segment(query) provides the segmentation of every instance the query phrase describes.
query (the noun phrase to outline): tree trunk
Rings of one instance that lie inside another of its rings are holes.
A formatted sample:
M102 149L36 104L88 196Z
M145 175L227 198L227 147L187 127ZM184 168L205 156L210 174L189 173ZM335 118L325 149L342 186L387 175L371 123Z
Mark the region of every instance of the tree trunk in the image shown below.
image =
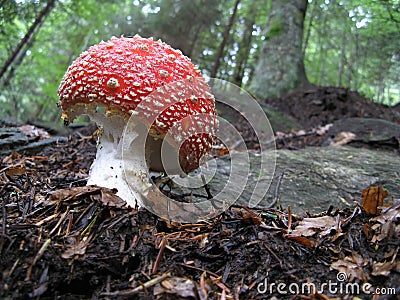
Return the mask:
M49 0L46 6L40 13L25 35L15 49L10 55L7 60L1 68L0 71L0 80L4 75L9 67L13 64L14 61L17 57L24 46L28 44L31 38L35 32L36 30L43 22L54 6L56 0Z
M316 15L316 8L319 4L318 1L313 1L313 5L309 16L309 21L307 31L305 35L304 42L302 46L302 50L303 56L304 57L311 33L311 31L313 24L314 19ZM303 34L304 36L304 33Z
M256 6L257 2L255 2L250 5L252 5L248 14L245 18L245 26L244 32L239 44L239 48L236 58L237 56L236 62L235 60L236 66L234 71L233 82L231 82L235 84L241 88L244 75L245 67L246 67L248 58L250 53L252 37L253 27L257 13L257 8Z
M200 33L203 27L203 25L199 23L195 31L194 36L191 41L189 49L187 55L188 57L192 57L193 53L194 47L198 39Z
M342 85L342 81L344 73L346 61L346 42L347 44L346 38L346 34L347 33L343 32L342 41L341 52L339 64L338 75L337 83L337 87L341 87Z
M266 38L262 47L259 60L255 70L253 79L250 88L253 93L259 97L274 97L304 88L308 88L310 84L305 73L303 52L302 51L302 43L304 26L304 22L308 1L304 0L282 1L284 0L273 0L270 14L267 25Z
M230 31L234 23L234 21L239 3L240 3L240 0L236 0L235 2L233 11L228 23L223 34L223 39L221 43L215 58L212 70L211 71L210 77L212 78L216 78L216 75L220 65L221 58L223 55L224 49L226 44L228 40Z

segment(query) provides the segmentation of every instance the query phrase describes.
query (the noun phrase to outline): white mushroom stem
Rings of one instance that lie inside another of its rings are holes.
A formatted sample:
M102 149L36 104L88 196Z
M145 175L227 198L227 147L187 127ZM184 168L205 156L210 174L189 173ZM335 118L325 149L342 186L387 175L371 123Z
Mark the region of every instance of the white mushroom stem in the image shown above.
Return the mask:
M115 188L118 190L117 195L127 202L130 207L141 206L141 195L146 194L150 186L148 176L147 166L144 152L147 133L146 127L138 121L136 126L134 126L135 122L129 122L129 126L124 137L126 122L126 117L118 114L108 116L95 112L88 112L89 117L102 127L103 131L100 136L98 141L96 157L91 167L87 185L96 185L109 188Z

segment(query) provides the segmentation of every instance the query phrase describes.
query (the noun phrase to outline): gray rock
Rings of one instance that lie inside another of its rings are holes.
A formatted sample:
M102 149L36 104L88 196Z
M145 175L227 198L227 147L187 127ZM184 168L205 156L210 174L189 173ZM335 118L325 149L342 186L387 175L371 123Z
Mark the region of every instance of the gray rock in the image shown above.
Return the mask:
M68 138L64 137L53 137L42 139L37 138L39 137L25 135L22 131L17 128L0 128L0 155L7 155L13 152L17 152L21 153L32 154L39 152L43 147L56 143L64 143L68 141Z
M400 125L382 119L368 118L349 118L337 121L336 121L327 133L331 135L335 135L341 132L353 132L356 136L352 142L367 143L385 143L398 141L400 138Z
M376 151L345 146L339 147L312 147L296 151L285 150L269 151L262 153L249 153L249 161L243 158L243 153L234 153L231 158L227 155L216 160L218 167L215 175L209 184L212 195L218 199L226 202L232 204L261 207L266 208L273 202L278 179L284 171L279 187L279 199L278 204L285 208L290 205L293 212L300 214L306 211L317 213L328 209L331 204L334 208L355 207L355 201L361 203L361 191L371 185L382 185L392 195L396 198L400 198L400 156L394 152L386 151ZM231 173L231 159L235 159L234 168L237 178L228 178ZM205 194L203 187L193 190L194 193ZM265 163L265 167L261 172L260 163L263 159ZM276 169L274 173L274 161L276 157ZM193 203L204 199L193 199ZM229 188L224 189L229 182ZM258 188L254 189L258 181ZM241 159L236 159L237 155Z
M371 185L381 185L388 190L389 194L400 199L400 156L394 152L376 151L346 147L316 147L295 151L283 150L277 151L277 167L275 176L266 198L259 205L266 206L272 201L278 175L283 171L285 172L280 186L280 203L284 208L289 205L298 213L308 210L315 213L328 209L330 205L341 208L348 206L354 206L354 201L361 203L361 191ZM263 153L268 157L271 153Z

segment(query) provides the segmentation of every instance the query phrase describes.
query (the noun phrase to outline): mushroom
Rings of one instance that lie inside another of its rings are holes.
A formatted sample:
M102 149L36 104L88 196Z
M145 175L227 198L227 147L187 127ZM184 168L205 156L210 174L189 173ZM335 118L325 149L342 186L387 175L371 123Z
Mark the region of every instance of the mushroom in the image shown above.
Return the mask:
M66 71L58 89L59 103L65 124L72 122L78 115L86 114L99 125L101 133L98 140L96 158L91 166L87 184L118 189L117 194L131 206L140 206L141 198L150 187L149 170L179 174L186 174L198 168L202 158L211 150L214 133L217 123L215 112L215 99L199 70L190 60L179 51L162 42L137 36L130 38L124 37L118 38L114 37L109 40L93 46L79 56Z

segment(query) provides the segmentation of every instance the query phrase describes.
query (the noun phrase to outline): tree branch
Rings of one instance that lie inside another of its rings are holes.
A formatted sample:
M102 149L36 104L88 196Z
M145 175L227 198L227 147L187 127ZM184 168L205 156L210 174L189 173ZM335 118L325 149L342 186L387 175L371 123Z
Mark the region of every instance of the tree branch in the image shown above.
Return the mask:
M45 8L41 11L39 15L31 26L28 31L19 43L3 65L0 70L0 79L3 77L7 70L13 63L16 58L25 45L28 43L35 31L40 25L44 20L54 6L56 0L49 0Z

